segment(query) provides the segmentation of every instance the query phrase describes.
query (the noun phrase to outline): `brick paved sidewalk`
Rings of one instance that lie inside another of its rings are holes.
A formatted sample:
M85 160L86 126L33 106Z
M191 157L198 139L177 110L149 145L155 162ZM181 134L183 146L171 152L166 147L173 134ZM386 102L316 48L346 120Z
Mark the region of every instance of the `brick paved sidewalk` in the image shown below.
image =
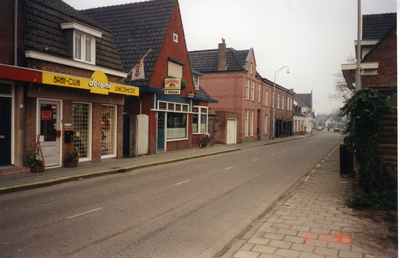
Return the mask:
M286 257L307 258L344 257L367 258L378 257L361 248L352 244L352 238L356 237L357 229L355 225L355 218L348 214L353 210L346 207L343 195L351 193L353 178L345 178L340 176L339 165L339 152L337 147L326 157L317 166L290 195L280 201L246 234L222 257L247 258Z

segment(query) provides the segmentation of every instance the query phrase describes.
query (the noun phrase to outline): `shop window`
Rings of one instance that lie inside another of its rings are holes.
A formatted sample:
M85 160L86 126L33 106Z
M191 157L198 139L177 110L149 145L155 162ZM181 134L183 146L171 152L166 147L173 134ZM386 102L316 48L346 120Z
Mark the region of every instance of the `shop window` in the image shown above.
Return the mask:
M115 157L116 155L116 107L111 105L103 105L102 108L102 140L101 153L103 157L106 156L110 156Z
M183 113L176 113L168 112L167 115L167 140L172 139L187 138L186 131L187 133L187 114Z
M91 122L91 108L90 104L82 103L73 103L73 127L75 132L74 139L74 145L79 149L80 157L82 160L90 158L91 140L90 128Z
M208 108L200 107L193 107L193 122L192 133L196 134L197 133L207 133L208 121Z

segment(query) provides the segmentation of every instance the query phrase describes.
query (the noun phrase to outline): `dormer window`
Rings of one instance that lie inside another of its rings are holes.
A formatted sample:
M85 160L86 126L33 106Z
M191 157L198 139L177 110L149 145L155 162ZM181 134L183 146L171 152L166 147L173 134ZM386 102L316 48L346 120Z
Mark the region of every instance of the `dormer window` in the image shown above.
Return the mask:
M74 60L76 60L90 63L94 64L95 62L95 38L89 35L82 33L78 31L74 31Z
M67 41L69 47L74 60L92 64L96 64L96 37L100 38L102 37L102 33L98 31L82 25L74 22L68 23L62 23L61 26L65 33Z

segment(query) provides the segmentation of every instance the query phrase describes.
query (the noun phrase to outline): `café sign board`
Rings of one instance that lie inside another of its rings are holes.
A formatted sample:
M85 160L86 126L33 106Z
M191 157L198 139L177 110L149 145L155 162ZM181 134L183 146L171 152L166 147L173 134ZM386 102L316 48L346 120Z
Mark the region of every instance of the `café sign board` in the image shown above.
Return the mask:
M52 73L46 72L42 72L42 83L44 84L55 85L65 87L76 88L88 90L92 93L97 94L107 95L110 93L121 94L135 96L139 96L139 87L130 86L119 84L109 82L107 77L103 72L98 70L93 73L90 79Z
M165 79L164 88L164 94L176 95L180 95L181 89L181 79L177 78L167 78Z

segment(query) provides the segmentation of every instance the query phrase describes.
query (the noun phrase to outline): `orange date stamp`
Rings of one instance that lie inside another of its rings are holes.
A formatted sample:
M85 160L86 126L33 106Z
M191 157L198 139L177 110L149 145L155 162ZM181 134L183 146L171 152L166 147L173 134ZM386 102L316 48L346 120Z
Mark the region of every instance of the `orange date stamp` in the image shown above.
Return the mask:
M332 241L335 241L335 243L340 244L348 244L350 239L349 235L345 234L343 235L337 234L333 234L332 237ZM309 243L311 243L313 240L313 235L311 234L306 234L308 235L303 235L303 239L302 242ZM323 235L320 235L319 240L319 242L323 242L325 241L329 243L330 241L331 243L331 235L329 235L324 238Z

